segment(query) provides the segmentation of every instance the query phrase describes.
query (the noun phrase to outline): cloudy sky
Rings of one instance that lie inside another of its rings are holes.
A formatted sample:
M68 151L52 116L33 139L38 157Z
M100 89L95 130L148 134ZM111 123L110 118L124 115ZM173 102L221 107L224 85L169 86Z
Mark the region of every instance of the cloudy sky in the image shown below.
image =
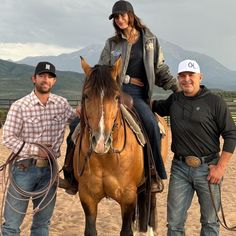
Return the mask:
M103 43L109 37L113 35L112 22L108 18L115 0L8 0L1 0L0 27L0 59L7 59L18 60L28 56L45 55L57 55L77 50L94 43ZM160 38L175 44L187 50L203 53L212 57L227 67L232 70L236 70L236 29L235 25L236 19L236 0L130 0L134 8L135 12L150 29Z

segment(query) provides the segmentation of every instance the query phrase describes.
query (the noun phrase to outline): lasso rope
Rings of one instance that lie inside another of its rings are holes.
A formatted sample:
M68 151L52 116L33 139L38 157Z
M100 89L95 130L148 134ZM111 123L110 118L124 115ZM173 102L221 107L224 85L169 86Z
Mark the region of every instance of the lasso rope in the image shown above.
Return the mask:
M19 154L23 148L24 147L24 143L23 143L20 149L16 154L12 153L10 155L4 164L0 166L0 171L3 171L3 177L2 175L3 180L2 183L4 187L3 199L2 200L1 216L0 222L2 226L2 218L4 205L7 204L16 212L20 214L26 214L26 212L21 212L14 208L11 204L11 203L6 200L6 197L7 193L9 194L15 199L23 201L28 201L31 197L33 200L42 197L41 201L38 204L33 210L33 215L47 207L54 198L56 194L56 191L58 186L59 170L57 161L55 156L53 152L45 145L37 143L31 143L37 146L44 152L47 154L47 159L49 164L50 172L50 178L48 184L43 188L41 190L32 192L26 191L16 184L16 183L12 175L12 169L16 162ZM53 187L56 182L56 185L55 192L53 195L43 207L42 205L47 197L51 188ZM22 196L22 198L18 198L8 191L7 190L9 186L10 184L16 192ZM7 177L6 171L7 165L8 167L8 175Z

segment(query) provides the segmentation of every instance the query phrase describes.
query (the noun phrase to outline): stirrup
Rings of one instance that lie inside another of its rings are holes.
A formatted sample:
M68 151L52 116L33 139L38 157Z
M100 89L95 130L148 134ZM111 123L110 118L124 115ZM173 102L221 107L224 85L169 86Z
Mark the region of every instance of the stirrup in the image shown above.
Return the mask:
M152 178L151 183L151 192L154 193L159 193L163 191L164 189L164 185L162 180L160 178L159 182L156 178Z

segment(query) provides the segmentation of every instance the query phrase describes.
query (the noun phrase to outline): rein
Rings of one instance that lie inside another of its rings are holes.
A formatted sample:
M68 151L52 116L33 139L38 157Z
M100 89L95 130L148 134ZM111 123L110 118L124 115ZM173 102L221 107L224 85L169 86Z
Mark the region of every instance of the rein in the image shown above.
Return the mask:
M90 145L89 149L85 157L85 160L81 170L79 168L79 164L80 158L81 148L82 138L83 134L82 133L80 134L79 147L78 159L79 161L78 160L77 172L79 177L82 176L85 169L85 167L89 160L93 151L91 146L91 142Z
M81 154L80 156L81 151L82 139L84 133L83 134L82 131L79 135L79 146L78 161L77 172L79 177L82 176L85 169L85 167L89 160L93 151L92 148L91 142L91 138L90 139L89 137L90 143L89 148L87 154L86 154L84 163L81 170L79 167L80 159ZM91 137L91 129L89 125L88 126L88 121L86 111L85 113L85 109L83 106L82 110L83 112L84 122L86 127L88 127L88 129L90 136ZM84 132L85 129L84 127L83 132ZM84 107L83 101L82 104Z
M236 226L229 227L226 221L226 220L223 208L221 194L221 188L219 184L218 187L219 185L220 201L220 207L223 223L219 217L216 207L213 194L212 191L210 183L208 183L210 194L214 209L218 220L222 227L229 231L236 231Z
M119 150L113 148L112 143L111 146L112 153L120 154L125 148L126 144L127 136L127 130L126 123L124 119L124 116L122 114L120 108L119 110L121 115L122 123L124 126L124 140L122 148ZM114 130L115 126L116 123L115 122L112 130ZM117 120L117 117L116 118Z

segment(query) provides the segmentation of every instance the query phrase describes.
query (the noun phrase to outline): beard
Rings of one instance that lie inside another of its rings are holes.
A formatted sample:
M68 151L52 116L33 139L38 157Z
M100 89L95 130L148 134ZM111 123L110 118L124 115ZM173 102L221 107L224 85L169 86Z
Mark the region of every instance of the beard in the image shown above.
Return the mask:
M35 84L35 88L37 91L38 92L42 94L47 94L51 92L51 88L48 84L48 86L44 86L47 84L44 83L42 84Z

